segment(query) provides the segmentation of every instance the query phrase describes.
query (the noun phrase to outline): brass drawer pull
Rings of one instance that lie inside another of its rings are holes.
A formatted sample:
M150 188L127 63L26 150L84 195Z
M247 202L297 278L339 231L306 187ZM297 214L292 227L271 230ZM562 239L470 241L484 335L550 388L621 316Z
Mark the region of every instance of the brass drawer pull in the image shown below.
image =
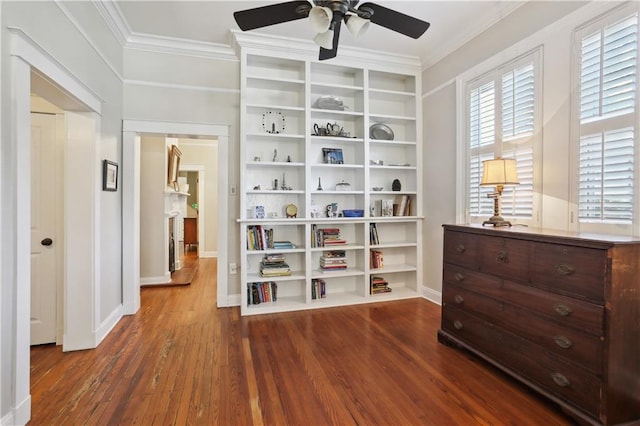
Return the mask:
M456 250L459 254L463 254L466 250L466 248L464 244L460 244L456 247Z
M505 263L507 258L507 252L505 251L500 251L497 256L496 259L497 262L501 263Z
M458 282L463 282L465 278L464 274L460 273L456 273L454 276L454 279Z
M455 329L460 330L463 328L463 325L461 321L457 320L455 320L453 324Z
M561 335L558 335L553 338L556 344L560 347L564 349L569 349L572 345L572 341L566 337Z
M565 376L559 373L552 373L551 376L554 382L559 386L563 387L567 387L571 384L570 383L569 379Z
M464 298L460 295L455 295L454 298L455 303L460 304L462 304L464 302Z
M564 316L569 316L572 312L571 308L561 303L558 303L554 305L554 309L559 315Z
M556 271L561 275L567 276L572 274L575 272L575 268L571 265L567 264L560 264L556 266Z

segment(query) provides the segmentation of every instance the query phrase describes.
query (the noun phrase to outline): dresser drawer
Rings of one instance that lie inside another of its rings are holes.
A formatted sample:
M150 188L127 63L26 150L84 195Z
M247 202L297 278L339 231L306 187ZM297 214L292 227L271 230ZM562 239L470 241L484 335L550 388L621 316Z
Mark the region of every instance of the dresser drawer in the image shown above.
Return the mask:
M528 279L530 248L530 242L508 238L483 236L478 239L478 245L477 249L480 255L480 263L479 267L481 271L514 280L521 280L526 282Z
M554 291L574 295L581 298L595 301L601 303L604 299L604 285L607 268L607 252L603 250L544 243L533 243L531 274L531 284Z
M448 262L469 268L470 269L478 269L477 243L478 237L470 234L451 231L446 231L444 235L444 257Z
M602 382L594 375L581 368L566 362L538 346L506 330L502 329L466 312L446 304L443 308L442 330L464 342L474 349L490 357L497 363L506 367L552 394L564 400L570 401L574 404L593 416L598 417L599 413L599 398L601 394Z
M490 298L457 286L449 285L443 290L443 305L451 305L480 317L493 324L510 331L562 357L587 369L597 375L601 375L602 365L602 342L598 336L589 335L544 318L520 307L503 301L504 300Z
M522 307L537 313L564 326L568 326L599 337L603 335L604 325L604 307L599 305L546 291L533 287L519 284L481 273L467 270L456 266L445 264L443 271L443 292L447 292L447 286L451 284Z

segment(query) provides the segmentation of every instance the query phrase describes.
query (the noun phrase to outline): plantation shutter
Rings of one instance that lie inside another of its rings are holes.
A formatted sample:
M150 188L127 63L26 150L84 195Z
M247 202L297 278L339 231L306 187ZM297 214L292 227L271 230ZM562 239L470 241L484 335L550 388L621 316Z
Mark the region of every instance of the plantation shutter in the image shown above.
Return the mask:
M580 221L607 221L631 223L633 219L634 191L635 111L637 84L637 68L638 18L635 14L587 35L581 39L580 96L580 124L578 182L578 216Z
M470 216L485 216L493 214L493 200L486 196L496 188L479 186L482 175L482 161L501 156L505 158L516 158L520 186L505 187L502 198L502 215L510 217L531 218L533 214L533 141L535 117L535 70L533 58L531 56L522 61L492 71L489 82L485 76L482 84L471 85L468 91L469 113L469 139L468 202Z

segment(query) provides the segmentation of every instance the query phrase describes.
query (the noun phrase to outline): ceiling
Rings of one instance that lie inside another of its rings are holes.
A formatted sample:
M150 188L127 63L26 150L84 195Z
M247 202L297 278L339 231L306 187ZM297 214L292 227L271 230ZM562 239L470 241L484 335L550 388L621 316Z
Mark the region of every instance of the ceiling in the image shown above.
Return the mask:
M339 46L350 46L366 49L420 57L423 68L434 63L522 5L525 1L488 1L480 0L418 1L374 0L378 4L418 18L430 22L431 26L420 39L415 40L379 26L371 24L366 34L355 40L347 30L341 32ZM230 29L240 30L233 18L233 12L277 3L281 1L231 1L209 0L190 1L118 0L112 3L117 9L129 36L158 36L226 46L230 44ZM308 24L307 18L251 31L275 35L311 40L315 34Z

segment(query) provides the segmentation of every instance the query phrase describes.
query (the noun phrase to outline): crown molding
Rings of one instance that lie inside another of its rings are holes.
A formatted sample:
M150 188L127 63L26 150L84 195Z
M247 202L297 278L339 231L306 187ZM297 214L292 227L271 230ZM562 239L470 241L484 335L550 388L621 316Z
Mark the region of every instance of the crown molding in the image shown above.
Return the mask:
M309 40L270 35L257 32L249 33L231 29L233 44L236 50L247 49L280 53L284 56L297 56L309 60L317 61L319 47ZM323 62L348 66L353 66L356 61L360 66L364 65L373 69L382 70L397 71L398 66L413 68L419 73L421 66L421 60L418 56L403 55L387 52L382 54L378 51L347 46L339 46L337 57Z
M124 48L131 49L198 57L221 60L239 61L234 51L231 47L221 44L154 35L138 33L131 33L125 43Z
M112 1L92 0L94 5L105 21L110 30L121 45L124 46L128 37L132 32L121 11L116 2Z

